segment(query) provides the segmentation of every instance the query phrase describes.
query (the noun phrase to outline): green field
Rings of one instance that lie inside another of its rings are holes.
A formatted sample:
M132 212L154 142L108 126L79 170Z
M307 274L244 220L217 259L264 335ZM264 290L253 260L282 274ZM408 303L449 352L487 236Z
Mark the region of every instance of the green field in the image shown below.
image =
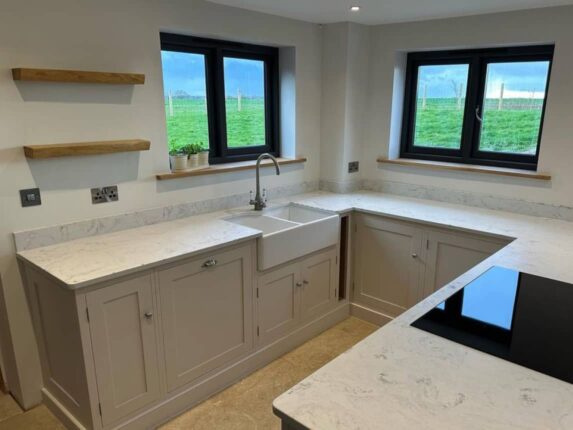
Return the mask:
M503 152L535 154L539 133L543 100L513 99L504 99L502 109L498 111L498 100L488 99L483 117L480 145L480 150ZM457 109L457 101L453 98L434 98L426 100L426 106L424 110L421 99L418 104L416 113L415 146L451 148L459 148L463 117L463 109Z
M169 144L170 149L177 149L190 143L202 143L207 148L209 140L205 100L201 98L173 98L173 116L171 114L168 102L165 103ZM229 147L259 146L265 144L265 121L264 98L243 98L241 102L241 110L239 111L237 98L228 98L226 102L227 124L227 139Z

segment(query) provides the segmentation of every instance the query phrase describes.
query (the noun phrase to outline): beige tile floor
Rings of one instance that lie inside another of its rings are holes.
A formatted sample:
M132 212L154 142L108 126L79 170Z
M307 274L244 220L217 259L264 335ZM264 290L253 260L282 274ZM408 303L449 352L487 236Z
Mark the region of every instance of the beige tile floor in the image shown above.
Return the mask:
M181 430L185 429L200 430L280 430L280 421L272 414L272 401L279 395L376 330L377 327L361 320L351 317L276 360L225 390L215 395L199 405L162 426L159 430ZM63 430L63 427L44 405L23 413L11 397L5 394L0 400L0 430Z

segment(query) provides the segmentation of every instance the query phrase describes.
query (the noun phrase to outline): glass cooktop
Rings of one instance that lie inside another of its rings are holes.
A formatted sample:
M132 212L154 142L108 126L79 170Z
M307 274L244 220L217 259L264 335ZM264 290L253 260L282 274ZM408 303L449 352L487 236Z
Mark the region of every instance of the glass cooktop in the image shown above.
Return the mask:
M478 350L546 374L573 384L573 285L500 267L493 267L413 323L412 326Z

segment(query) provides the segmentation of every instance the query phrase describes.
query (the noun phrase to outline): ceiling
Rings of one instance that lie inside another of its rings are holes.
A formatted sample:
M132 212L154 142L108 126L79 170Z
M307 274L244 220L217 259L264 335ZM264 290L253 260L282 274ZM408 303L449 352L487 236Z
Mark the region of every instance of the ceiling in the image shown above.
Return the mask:
M533 8L573 4L573 0L424 0L209 0L216 3L317 23L328 23L348 21L365 24L378 24L400 22L490 13ZM361 5L360 12L349 12L350 5Z

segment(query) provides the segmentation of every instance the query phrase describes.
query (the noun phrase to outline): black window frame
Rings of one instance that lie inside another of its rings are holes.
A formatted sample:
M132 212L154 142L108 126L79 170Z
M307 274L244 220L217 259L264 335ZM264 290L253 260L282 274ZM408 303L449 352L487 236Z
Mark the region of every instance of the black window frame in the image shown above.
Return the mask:
M209 141L210 151L209 160L211 164L218 164L254 160L262 153L269 153L276 156L280 156L279 125L279 48L183 35L160 32L161 51L170 51L205 55L205 68ZM265 145L248 147L230 148L227 145L224 69L224 58L235 58L256 60L264 62L265 110Z
M407 55L406 78L400 154L402 158L480 165L531 170L537 169L552 67L553 63L554 45L534 45L530 46L448 51L414 52ZM479 148L481 128L477 117L483 110L488 65L494 63L518 62L521 61L549 61L549 67L544 100L542 108L540 128L535 155L480 151ZM414 136L417 101L418 71L420 66L433 65L446 65L449 64L468 64L468 81L466 92L460 149L435 148L414 146Z

